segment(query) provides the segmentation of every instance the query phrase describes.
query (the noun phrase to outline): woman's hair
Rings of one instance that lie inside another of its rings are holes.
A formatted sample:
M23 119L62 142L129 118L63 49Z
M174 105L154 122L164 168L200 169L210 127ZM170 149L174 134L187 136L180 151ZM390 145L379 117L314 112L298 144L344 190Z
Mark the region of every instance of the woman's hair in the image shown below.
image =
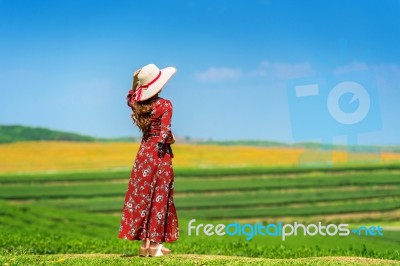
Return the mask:
M150 127L150 123L152 107L152 104L157 97L159 95L157 94L152 97L144 101L136 102L134 103L133 108L134 106L131 116L134 122L139 128L142 132L143 133L145 133L149 131Z

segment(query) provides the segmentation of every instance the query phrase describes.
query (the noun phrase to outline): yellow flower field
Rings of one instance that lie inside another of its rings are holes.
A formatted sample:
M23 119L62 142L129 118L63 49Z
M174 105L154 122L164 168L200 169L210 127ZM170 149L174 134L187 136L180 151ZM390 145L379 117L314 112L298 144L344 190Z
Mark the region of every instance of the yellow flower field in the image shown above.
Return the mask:
M0 173L32 172L76 170L96 170L129 169L133 164L140 143L120 142L56 142L45 141L41 142L20 142L0 145ZM299 164L316 163L328 161L332 158L334 163L344 163L349 160L376 161L386 162L391 161L400 161L400 154L394 153L387 153L375 155L363 153L351 154L341 151L325 152L300 148L270 148L239 146L199 145L177 143L172 146L175 157L173 163L175 168L200 168L223 167L276 166L294 166Z

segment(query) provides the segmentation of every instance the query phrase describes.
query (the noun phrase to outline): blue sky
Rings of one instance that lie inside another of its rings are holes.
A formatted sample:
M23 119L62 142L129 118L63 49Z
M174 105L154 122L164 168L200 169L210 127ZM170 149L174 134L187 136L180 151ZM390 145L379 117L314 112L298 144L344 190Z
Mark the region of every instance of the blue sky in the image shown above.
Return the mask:
M342 131L330 128L321 133L321 138L343 139L349 135L360 144L400 144L399 102L400 96L400 15L400 1L297 1L291 0L239 1L122 1L74 0L44 1L0 0L0 91L0 124L18 124L46 127L102 137L138 136L139 132L132 124L125 98L131 84L131 76L136 69L148 63L154 63L160 67L174 66L179 70L160 95L172 100L174 108L172 127L176 135L215 140L250 139L292 142L298 139L292 127L297 127L301 117L300 126L324 124L322 115L316 122L290 101L290 86L306 78L325 81L331 88L338 75L351 79L373 77L375 94L371 94L371 104L377 104L372 111L379 116L379 126L352 128ZM320 99L322 103L311 107L312 113L323 113L317 108L325 108L326 99Z

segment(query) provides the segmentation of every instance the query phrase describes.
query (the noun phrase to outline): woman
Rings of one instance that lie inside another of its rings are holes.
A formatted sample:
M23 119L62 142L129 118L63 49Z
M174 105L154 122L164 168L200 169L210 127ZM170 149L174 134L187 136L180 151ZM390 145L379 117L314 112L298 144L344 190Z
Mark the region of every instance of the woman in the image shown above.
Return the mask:
M162 88L175 73L176 69L171 66L160 70L155 64L149 64L138 70L134 74L132 87L127 96L128 105L133 109L132 118L143 134L140 147L137 153L133 168L131 173L123 208L118 238L130 240L143 240L139 252L139 256L162 256L170 253L170 249L163 247L162 242L172 242L178 239L179 232L177 215L173 200L174 192L174 174L172 164L173 153L170 145L175 142L171 129L172 105L169 100L159 97Z

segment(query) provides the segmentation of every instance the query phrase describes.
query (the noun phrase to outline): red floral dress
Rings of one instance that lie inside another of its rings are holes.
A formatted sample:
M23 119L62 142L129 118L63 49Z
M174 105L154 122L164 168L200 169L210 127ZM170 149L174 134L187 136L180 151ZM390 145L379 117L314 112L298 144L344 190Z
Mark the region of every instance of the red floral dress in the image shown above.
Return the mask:
M173 139L171 129L172 105L169 100L162 98L157 98L152 104L150 132L144 134L131 172L122 212L122 214L118 237L123 239L132 240L143 240L147 238L155 242L172 242L178 239L179 233L178 220L173 198L174 194L174 174L172 164L173 155L170 144ZM133 108L130 102L131 90L128 99L128 105Z

